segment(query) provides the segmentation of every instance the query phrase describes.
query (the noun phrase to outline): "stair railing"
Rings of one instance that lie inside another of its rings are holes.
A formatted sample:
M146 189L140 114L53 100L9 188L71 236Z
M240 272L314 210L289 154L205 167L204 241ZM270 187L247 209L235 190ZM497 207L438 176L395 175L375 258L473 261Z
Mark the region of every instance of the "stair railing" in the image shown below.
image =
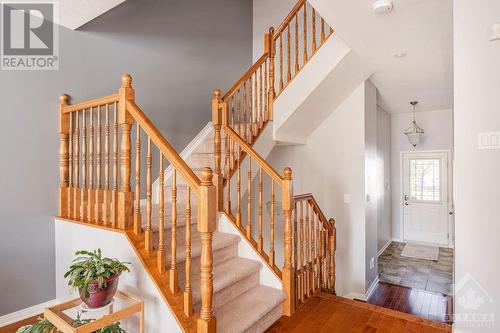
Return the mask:
M213 174L211 168L204 168L200 179L190 168L137 105L130 75L122 76L122 85L117 94L71 105L67 94L60 97L60 158L59 217L104 227L130 231L150 272L161 281L165 281L169 291L165 296L167 300L177 306L171 306L177 317L183 320L187 319L198 332L216 332L216 326L213 314L213 263L212 240L216 225L216 189L212 182ZM197 228L201 236L200 272L201 304L199 316L194 316L193 303L191 274L191 243L192 195L197 196ZM184 210L185 226L185 261L184 284L181 289L177 262L179 238L177 234L177 222L182 213L178 210L179 192L186 197ZM152 206L153 157L158 166L160 183L158 208ZM163 174L165 159L174 168L170 193L166 193ZM166 248L167 244L166 219L170 220L170 249ZM157 221L158 237L154 237L153 220ZM146 203L144 208L141 193L145 186ZM134 162L135 184L131 178L133 161ZM143 160L142 149L146 149L146 164ZM141 178L146 169L146 186ZM132 138L135 142L135 154L132 154ZM171 206L169 215L166 203Z
M302 194L294 197L294 227L293 232L294 246L293 250L294 266L297 267L296 272L296 296L297 306L301 305L315 293L320 290L327 290L335 294L335 262L336 240L336 229L334 219L327 220L317 202L312 194Z

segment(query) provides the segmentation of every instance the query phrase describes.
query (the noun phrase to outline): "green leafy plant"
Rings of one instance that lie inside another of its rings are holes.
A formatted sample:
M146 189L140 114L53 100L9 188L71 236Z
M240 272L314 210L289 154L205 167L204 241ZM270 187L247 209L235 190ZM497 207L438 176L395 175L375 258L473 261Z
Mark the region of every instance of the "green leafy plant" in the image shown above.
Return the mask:
M68 285L72 286L73 289L82 289L85 297L89 298L88 285L93 281L98 281L99 288L105 288L107 280L110 276L124 272L130 272L129 268L126 266L131 263L122 262L117 259L114 259L103 257L100 249L92 251L81 250L76 252L75 253L76 258L73 260L69 270L65 273L64 277L69 279Z
M36 323L31 325L27 325L20 328L15 333L56 333L56 330L54 326L51 322L47 320L42 318L38 318ZM111 324L92 333L126 333L125 329L122 329L119 322ZM73 321L72 326L77 327L84 325L94 320L91 319L80 319L80 313L78 313L77 318Z

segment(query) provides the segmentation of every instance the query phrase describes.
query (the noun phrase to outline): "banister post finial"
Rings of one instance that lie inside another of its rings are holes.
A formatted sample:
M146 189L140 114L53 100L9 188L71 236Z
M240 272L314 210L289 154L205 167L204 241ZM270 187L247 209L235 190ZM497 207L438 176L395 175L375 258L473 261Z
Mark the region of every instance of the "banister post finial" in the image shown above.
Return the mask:
M132 86L132 78L130 74L126 73L122 76L121 81L122 79L122 88L131 88Z
M207 186L212 185L213 173L212 169L208 167L206 167L202 169L201 176L202 185Z
M285 167L284 170L283 175L284 173L284 179L289 180L293 179L292 178L292 169L289 167Z
M68 94L66 94L64 93L60 95L59 100L61 105L69 105L69 98L70 98Z
M221 91L220 89L216 89L214 92L214 99L219 100L220 102L221 98Z

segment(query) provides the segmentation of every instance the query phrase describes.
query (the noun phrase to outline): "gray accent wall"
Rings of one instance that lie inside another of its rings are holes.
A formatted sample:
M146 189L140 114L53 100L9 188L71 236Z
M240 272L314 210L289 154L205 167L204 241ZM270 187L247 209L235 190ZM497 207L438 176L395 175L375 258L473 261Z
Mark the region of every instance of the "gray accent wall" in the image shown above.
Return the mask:
M0 315L5 314L53 299L55 295L55 261L53 217L57 211L58 165L58 96L63 92L70 94L74 102L114 93L119 88L121 74L128 72L133 75L138 104L179 152L210 119L211 98L214 88L228 89L252 63L252 0L177 1L169 0L129 0L74 32L60 27L60 69L56 71L0 71L0 109L2 113L0 128L1 175L0 180Z

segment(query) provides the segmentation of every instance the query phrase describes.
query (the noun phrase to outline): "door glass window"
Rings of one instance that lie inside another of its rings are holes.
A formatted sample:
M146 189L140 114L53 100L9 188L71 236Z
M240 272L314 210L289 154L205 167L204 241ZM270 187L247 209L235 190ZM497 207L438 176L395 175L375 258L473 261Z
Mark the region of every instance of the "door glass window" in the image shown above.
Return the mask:
M424 201L440 201L440 191L441 193L440 184L440 166L441 159L410 159L410 194L411 200Z

